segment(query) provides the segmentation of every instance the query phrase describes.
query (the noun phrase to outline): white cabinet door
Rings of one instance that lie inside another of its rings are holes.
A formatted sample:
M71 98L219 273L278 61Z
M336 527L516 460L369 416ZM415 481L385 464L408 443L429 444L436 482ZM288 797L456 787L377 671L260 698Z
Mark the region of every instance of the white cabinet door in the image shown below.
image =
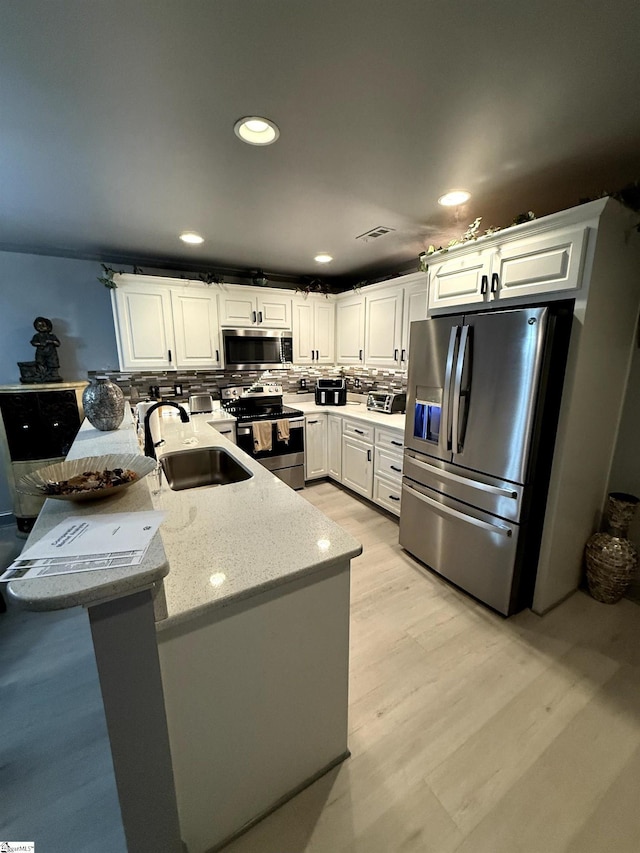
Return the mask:
M373 475L373 449L371 444L366 443L347 435L343 435L342 454L342 483L349 488L365 497L371 499L372 495Z
M310 415L305 418L305 479L309 480L327 475L327 415L323 413L314 415Z
M402 331L403 293L402 287L388 290L381 290L366 296L365 301L365 363L369 366L400 367Z
M220 357L219 329L216 293L203 288L186 287L171 290L171 297L176 353L175 357L177 368L199 368L220 367Z
M358 296L338 301L336 305L336 363L341 364L363 364L364 360L365 303L364 297Z
M315 346L314 323L315 305L307 299L294 299L293 306L293 361L297 364L310 364L315 361Z
M239 286L239 287L229 287L227 291L220 294L220 322L221 326L240 327L248 327L257 325L257 312L256 301L253 293Z
M455 256L429 263L429 309L477 304L487 301L488 297L493 249L472 253L468 253L460 257Z
M342 417L328 414L327 418L328 424L327 471L330 477L339 481L342 479Z
M280 329L291 329L291 309L292 301L291 297L266 291L262 293L256 295L257 325L265 328Z
M220 296L220 322L221 326L241 328L255 326L267 328L286 329L291 329L291 297L284 294L274 293L264 293L239 286L230 285Z
M327 364L333 364L335 360L335 309L334 304L326 299L315 302L314 323L314 328L316 363Z
M490 294L493 299L500 299L576 289L580 287L584 254L588 229L580 226L511 242L497 247L492 268Z
M419 280L404 287L403 310L402 330L401 353L400 358L401 366L406 367L408 359L410 332L410 323L417 320L427 319L427 279L426 274L422 273Z
M120 368L122 370L172 369L176 367L174 359L175 349L173 331L171 296L168 288L149 284L140 285L122 283L111 291Z

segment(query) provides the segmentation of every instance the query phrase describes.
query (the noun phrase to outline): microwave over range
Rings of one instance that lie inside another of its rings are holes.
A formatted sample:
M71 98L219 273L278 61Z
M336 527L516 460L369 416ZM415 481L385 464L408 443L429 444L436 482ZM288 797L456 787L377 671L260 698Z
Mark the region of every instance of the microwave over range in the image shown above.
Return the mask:
M254 369L265 370L275 366L291 363L293 359L293 343L291 330L224 329L222 332L224 367L229 369L240 370L247 370Z

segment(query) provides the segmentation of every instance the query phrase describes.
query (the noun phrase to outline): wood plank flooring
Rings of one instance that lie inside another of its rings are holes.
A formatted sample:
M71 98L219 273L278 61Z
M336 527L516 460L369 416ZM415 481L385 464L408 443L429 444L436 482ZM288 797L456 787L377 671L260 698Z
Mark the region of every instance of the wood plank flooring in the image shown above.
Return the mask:
M332 483L324 481L309 485L301 494L363 543L365 552L352 563L350 738L352 757L226 848L228 853L488 853L639 853L640 839L640 607L626 599L613 607L597 603L581 591L541 619L528 610L506 621L429 572L398 547L398 521Z

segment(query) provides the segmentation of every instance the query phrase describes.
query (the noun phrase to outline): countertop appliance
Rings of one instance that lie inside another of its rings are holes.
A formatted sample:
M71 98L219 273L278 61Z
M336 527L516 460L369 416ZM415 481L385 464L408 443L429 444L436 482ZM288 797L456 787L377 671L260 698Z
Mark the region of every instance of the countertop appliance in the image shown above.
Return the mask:
M213 412L213 400L211 394L197 394L189 396L188 404L190 414L209 413Z
M292 362L293 356L293 342L291 330L269 330L248 328L246 329L222 329L222 341L224 364L225 369L242 370L266 370L272 367Z
M367 402L367 409L391 414L402 413L406 412L406 393L384 392L372 391L368 393Z
M346 401L347 392L345 378L321 378L316 381L315 394L315 403L318 405L346 405Z
M221 407L236 418L236 431L237 445L295 490L304 488L304 415L301 411L282 404L282 387L274 383L263 383L248 387L232 386L221 389ZM266 442L264 429L256 429L255 425L265 421L271 424L270 437L267 429ZM254 438L259 432L261 449L256 451ZM283 427L279 422L287 422Z
M408 395L399 544L429 567L505 616L531 605L572 319L567 302L546 306L435 318L412 323L408 380Z

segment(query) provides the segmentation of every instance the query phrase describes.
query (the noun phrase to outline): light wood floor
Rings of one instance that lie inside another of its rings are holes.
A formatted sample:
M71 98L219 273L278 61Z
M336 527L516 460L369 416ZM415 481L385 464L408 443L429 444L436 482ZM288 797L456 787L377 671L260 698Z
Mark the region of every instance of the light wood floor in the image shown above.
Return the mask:
M352 563L350 738L351 758L226 848L225 853L432 853L638 853L640 849L640 607L626 599L613 607L597 603L580 591L542 619L527 611L505 621L421 567L397 545L397 521L331 483L319 481L300 493L360 540L365 552Z

